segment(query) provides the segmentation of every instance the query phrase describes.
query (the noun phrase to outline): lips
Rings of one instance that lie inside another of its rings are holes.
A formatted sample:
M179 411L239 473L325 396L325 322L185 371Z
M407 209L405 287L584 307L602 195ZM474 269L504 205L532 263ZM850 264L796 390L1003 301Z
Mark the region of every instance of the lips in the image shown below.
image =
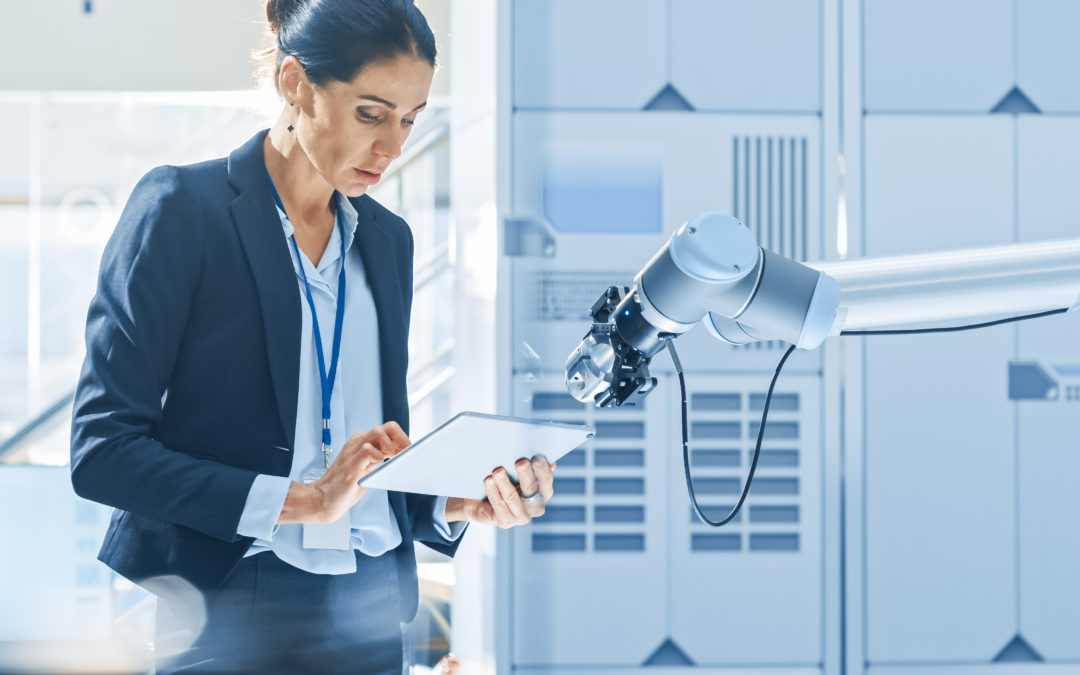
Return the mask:
M355 175L359 181L369 186L373 186L380 181L382 173L357 168L353 168Z

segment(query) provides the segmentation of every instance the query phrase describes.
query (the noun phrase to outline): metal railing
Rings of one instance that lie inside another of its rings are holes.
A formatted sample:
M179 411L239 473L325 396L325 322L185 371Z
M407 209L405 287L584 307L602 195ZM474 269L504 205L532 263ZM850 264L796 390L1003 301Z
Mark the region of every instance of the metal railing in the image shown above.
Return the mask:
M74 398L75 390L72 388L53 402L34 418L26 423L0 444L0 464L6 464L24 447L35 439L56 427L59 422L70 419L70 415L65 416L61 413L70 413L72 403Z

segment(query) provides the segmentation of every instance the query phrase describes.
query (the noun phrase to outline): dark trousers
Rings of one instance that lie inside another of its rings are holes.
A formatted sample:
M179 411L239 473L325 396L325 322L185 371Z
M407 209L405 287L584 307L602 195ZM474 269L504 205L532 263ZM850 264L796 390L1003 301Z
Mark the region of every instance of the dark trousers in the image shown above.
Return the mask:
M342 575L311 574L280 561L272 552L262 552L242 560L221 589L195 601L173 592L158 594L156 618L157 673L344 673L401 675L403 669L398 579L393 550L374 558L356 551L357 573ZM205 621L201 616L201 605L205 603Z

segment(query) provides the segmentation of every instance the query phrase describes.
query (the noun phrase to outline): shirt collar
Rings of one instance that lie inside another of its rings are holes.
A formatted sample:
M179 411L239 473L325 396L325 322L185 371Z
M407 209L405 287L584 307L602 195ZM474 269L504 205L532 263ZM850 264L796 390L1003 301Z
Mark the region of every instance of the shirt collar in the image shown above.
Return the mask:
M345 251L349 250L353 242L358 221L358 212L346 196L335 189L334 194L337 206L337 216L335 224L335 233L340 228L345 237ZM275 204L283 229L286 239L292 237L294 229L285 212ZM332 236L331 244L333 241L334 237Z

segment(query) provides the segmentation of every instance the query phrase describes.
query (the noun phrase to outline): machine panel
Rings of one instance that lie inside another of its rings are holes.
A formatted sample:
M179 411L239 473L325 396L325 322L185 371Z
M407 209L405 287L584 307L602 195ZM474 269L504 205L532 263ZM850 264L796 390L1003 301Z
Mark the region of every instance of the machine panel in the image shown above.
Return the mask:
M653 0L516 0L513 5L514 43L514 103L521 108L600 109L640 110L662 89L667 79L667 3Z
M865 109L870 112L887 111L955 111L988 112L1005 96L1015 83L1013 63L1013 0L912 0L904 2L868 0L863 3L864 19L863 51Z
M770 407L760 459L750 493L735 520L717 529L701 522L693 512L687 492L681 450L678 380L670 377L666 394L671 430L666 454L669 494L668 546L671 558L670 586L672 639L697 665L812 665L822 661L822 452L821 420L822 382L820 376L784 374L779 379ZM698 502L710 520L726 516L741 490L751 461L770 375L687 376L691 465Z
M821 109L822 65L821 4L804 0L758 0L750 3L733 0L671 0L671 32L679 37L671 43L671 84L697 110L817 112Z
M1075 28L1080 20L1080 5L1070 0L1017 0L1017 76L1020 86L1042 112L1064 113L1080 111L1080 74L1074 66L1080 58L1080 43L1076 40Z
M868 659L872 662L990 662L1016 633L1016 499L1013 407L1007 396L1007 365L1014 352L1013 327L1005 326L972 333L866 338L865 383L865 580ZM886 255L1007 243L1013 240L1013 120L1000 117L871 117L866 118L866 255Z
M821 224L819 120L804 116L759 118L670 112L645 115L518 113L515 126L514 218L505 223L507 240L520 242L514 261L514 367L518 372L536 370L563 363L588 329L588 310L609 284L632 286L634 276L679 226L699 212L718 211L734 214L753 231L763 246L801 260L822 259L824 252ZM688 368L716 371L772 371L784 349L778 341L739 347L724 346L699 326L679 339L679 349ZM817 351L796 353L787 364L789 369L820 371L822 354ZM671 372L666 355L653 361L656 372ZM634 209L627 209L628 197L620 186L632 186ZM614 235L611 228L629 222L628 232ZM625 182L610 182L611 173L628 177Z
M1048 660L1080 659L1077 627L1080 623L1080 583L1075 572L1080 561L1080 538L1073 534L1071 525L1080 511L1080 492L1075 488L1080 477L1080 427L1076 424L1080 411L1080 353L1075 336L1080 335L1080 316L1075 313L1024 323L1018 326L1018 374L1041 374L1049 385L1044 396L1016 400L1019 430L1020 549L1019 554L1020 633L1036 652ZM1080 123L1074 118L1028 118L1019 121L1019 230L1023 241L1080 237L1080 195L1075 188L1080 165Z

